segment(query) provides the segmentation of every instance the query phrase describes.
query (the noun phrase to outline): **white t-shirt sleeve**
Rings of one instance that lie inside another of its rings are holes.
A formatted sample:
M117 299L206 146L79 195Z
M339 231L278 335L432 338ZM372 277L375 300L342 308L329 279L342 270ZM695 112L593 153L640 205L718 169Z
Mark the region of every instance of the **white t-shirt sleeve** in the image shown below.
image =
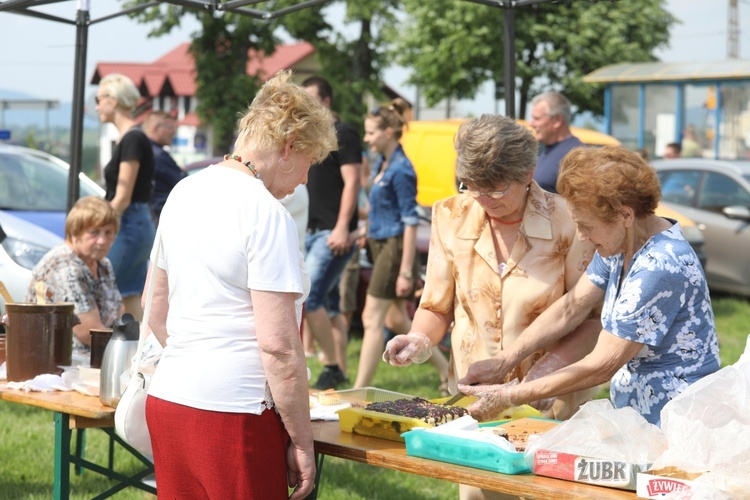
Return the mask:
M269 210L269 216L258 220L255 229L247 240L248 272L247 287L252 290L295 293L299 297L303 294L302 277L298 256L299 252L296 234L297 230L290 213L279 204Z

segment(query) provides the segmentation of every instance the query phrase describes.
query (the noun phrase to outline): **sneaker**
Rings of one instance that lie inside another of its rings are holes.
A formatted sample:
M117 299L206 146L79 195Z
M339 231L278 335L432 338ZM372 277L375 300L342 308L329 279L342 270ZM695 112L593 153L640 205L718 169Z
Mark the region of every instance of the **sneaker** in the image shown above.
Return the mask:
M339 385L348 382L348 380L338 366L325 366L318 379L312 387L319 390L334 389Z

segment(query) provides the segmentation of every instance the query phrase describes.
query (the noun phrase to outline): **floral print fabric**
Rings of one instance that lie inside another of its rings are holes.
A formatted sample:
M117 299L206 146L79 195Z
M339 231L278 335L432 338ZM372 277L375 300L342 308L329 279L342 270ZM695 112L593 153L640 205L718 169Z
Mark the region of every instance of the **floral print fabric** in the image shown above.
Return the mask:
M42 280L47 288L47 297L49 302L70 302L75 304L74 314L86 313L98 309L103 324L107 327L111 327L117 318L123 302L117 287L113 270L107 257L99 261L99 278L94 277L87 265L65 243L47 252L34 269L25 301L36 302L35 283ZM91 351L73 335L74 353L83 354Z
M661 408L690 384L720 368L718 341L708 288L703 271L693 250L685 240L678 224L674 223L672 227L652 237L633 257L632 264L622 280L623 255L601 258L597 253L586 273L592 282L606 291L601 322L604 329L620 338L644 344L643 349L617 372L610 385L611 398L615 407L632 406L650 422L659 426Z
M458 195L438 202L434 205L427 269L427 276L420 307L453 318L452 342L451 384L465 375L470 364L489 358L511 345L542 312L577 283L594 254L592 245L578 240L575 226L561 197L542 190L536 183L531 182L523 219L507 262L501 264L496 254L490 221L481 205L469 195ZM559 398L548 417L567 418L575 412L580 404L591 398L591 391L587 390ZM507 380L522 379L532 365L545 353L539 350L530 356L508 375Z

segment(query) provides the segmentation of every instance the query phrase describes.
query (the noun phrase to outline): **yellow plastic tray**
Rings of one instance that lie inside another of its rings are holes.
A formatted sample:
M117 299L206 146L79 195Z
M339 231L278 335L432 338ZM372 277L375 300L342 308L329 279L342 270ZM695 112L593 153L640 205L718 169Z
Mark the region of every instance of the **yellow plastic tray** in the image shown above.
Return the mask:
M363 435L396 441L405 442L401 434L417 427L434 427L434 425L426 423L422 420L366 410L359 408L352 407L336 411L339 416L339 421L342 431Z
M506 410L495 420L491 422L486 422L489 424L496 422L504 422L506 421L529 417L541 417L541 413L536 409L528 405L524 405L513 407ZM465 408L471 405L477 399L472 396L466 396L454 404L454 406L460 406ZM432 399L431 402L435 403L442 404L449 400L449 396L444 398Z

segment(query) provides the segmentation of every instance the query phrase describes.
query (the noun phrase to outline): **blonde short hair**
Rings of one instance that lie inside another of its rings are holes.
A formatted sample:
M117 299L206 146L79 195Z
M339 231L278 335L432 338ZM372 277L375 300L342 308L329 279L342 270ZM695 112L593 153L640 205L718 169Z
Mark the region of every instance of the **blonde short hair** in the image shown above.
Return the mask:
M661 197L661 190L658 177L654 169L637 153L618 146L607 146L600 148L578 147L569 152L562 160L557 185L557 190L571 207L588 211L601 220L607 222L615 222L623 207L631 207L639 218L654 214Z
M73 237L78 237L90 228L97 228L109 225L114 225L116 234L119 230L119 215L109 202L94 196L89 196L80 199L76 202L66 217L65 228L65 236L67 241L71 241Z
M133 110L137 105L141 95L138 89L131 79L124 75L116 73L113 73L103 77L99 84L100 88L104 89L107 95L117 100L118 105L126 110Z
M338 148L333 116L329 110L322 105L304 89L290 81L292 74L290 70L282 70L263 85L250 105L245 115L241 117L238 123L239 132L235 145L236 150L246 148L252 141L252 149L264 152L280 151L289 140L293 140L295 152L313 155L316 162L324 159L333 150Z

